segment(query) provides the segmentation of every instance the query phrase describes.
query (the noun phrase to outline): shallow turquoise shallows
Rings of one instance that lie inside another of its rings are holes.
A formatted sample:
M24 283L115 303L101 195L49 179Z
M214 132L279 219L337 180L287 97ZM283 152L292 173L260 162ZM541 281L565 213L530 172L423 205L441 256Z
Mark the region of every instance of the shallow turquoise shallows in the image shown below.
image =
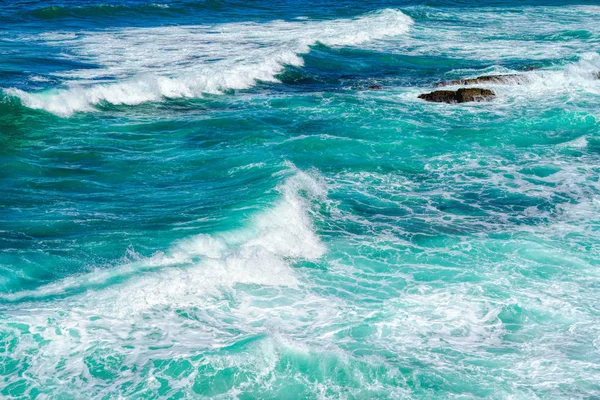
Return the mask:
M600 399L600 3L588 1L453 0L357 1L102 0L0 1L0 399L478 399ZM460 104L427 103L417 96L434 90L436 82L498 74L511 77L478 85L496 92L492 101Z

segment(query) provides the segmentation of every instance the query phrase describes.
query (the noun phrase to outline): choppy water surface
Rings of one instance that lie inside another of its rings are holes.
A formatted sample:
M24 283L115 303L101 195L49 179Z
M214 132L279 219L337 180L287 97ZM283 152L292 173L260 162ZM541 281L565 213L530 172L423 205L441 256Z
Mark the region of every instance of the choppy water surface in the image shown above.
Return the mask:
M597 398L600 393L600 6L587 2L372 2L324 2L134 1L49 1L42 3L20 0L0 5L0 395L4 398L72 399L165 398ZM439 81L497 73L523 74L520 83L486 85L498 94L492 102L454 105L427 103L416 98Z

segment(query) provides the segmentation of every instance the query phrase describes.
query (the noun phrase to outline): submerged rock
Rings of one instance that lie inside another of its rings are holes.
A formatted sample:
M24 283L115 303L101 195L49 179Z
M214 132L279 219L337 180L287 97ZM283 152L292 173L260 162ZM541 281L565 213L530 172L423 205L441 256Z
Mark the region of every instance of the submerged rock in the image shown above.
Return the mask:
M520 70L525 71L530 71L537 70L541 68L540 66L532 65L525 65L527 66L522 66L521 65Z
M492 84L515 84L519 85L525 82L526 78L522 75L516 74L509 74L505 75L486 75L475 78L462 79L439 82L434 87L450 86L455 85L462 85L485 84L485 83Z
M382 88L382 86L378 85L372 85L368 86L368 89L373 90L381 90Z
M449 90L441 90L419 95L418 98L431 102L452 103L479 102L484 101L488 101L495 97L495 93L489 89L477 88L462 88L455 91Z

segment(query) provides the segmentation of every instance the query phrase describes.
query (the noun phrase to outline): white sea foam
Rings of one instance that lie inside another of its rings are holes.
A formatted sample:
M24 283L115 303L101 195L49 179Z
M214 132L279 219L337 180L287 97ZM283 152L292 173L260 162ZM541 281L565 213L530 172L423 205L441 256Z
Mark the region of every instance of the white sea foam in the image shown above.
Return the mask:
M35 82L47 82L51 80L46 77L37 75L34 75L29 78L30 81Z
M424 16L419 30L415 30L409 39L401 42L394 46L394 51L402 54L444 56L463 59L497 61L497 60L518 59L541 60L567 58L575 54L593 50L586 35L598 37L600 33L600 26L597 22L598 7L571 6L567 7L551 7L535 6L501 10L496 7L479 7L458 9L438 7L416 6L408 9L412 13L420 14Z
M92 111L100 103L132 105L169 98L182 98L199 97L207 93L217 94L230 89L248 89L258 81L277 82L277 74L281 73L286 65L300 66L304 63L301 55L307 53L311 46L319 42L329 46L355 46L375 40L407 33L413 20L398 10L387 9L356 18L325 21L276 21L265 23L230 23L226 24L151 28L132 28L75 34L49 33L35 39L51 45L71 48L70 56L96 64L102 68L75 70L58 74L69 88L43 92L30 93L14 88L3 90L9 95L18 97L27 107L45 110L61 116L67 117L78 111Z
M511 87L507 85L506 89L518 93L523 90L535 96L543 93L562 96L577 92L585 92L593 94L600 94L600 79L597 78L600 71L600 54L591 52L582 54L578 61L568 64L562 68L557 70L546 70L532 71L524 74L528 82L523 88ZM551 90L555 94L549 93Z
M589 143L586 137L584 136L583 136L576 139L561 144L560 146L563 147L582 149L587 147Z

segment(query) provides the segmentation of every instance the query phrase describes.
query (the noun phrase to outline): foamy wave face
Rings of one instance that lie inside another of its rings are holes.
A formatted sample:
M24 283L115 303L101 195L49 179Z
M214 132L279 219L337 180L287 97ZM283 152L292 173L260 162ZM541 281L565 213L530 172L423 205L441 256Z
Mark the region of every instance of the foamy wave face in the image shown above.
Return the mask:
M53 46L68 47L73 52L71 56L102 66L98 69L74 70L58 74L69 88L40 93L29 93L15 88L5 89L5 93L19 98L27 107L46 110L57 115L67 117L78 111L92 111L96 105L103 103L132 105L169 98L199 97L206 93L217 94L226 90L251 88L257 81L278 82L276 76L288 65L301 66L303 61L300 55L307 53L311 46L319 42L329 46L353 46L388 37L407 33L413 20L398 10L387 9L357 18L326 21L277 21L266 23L235 23L212 25L125 29L116 31L90 32L73 35L50 33L34 39Z
M161 305L192 305L201 294L216 293L224 287L232 287L238 283L293 287L300 284L289 262L295 260L317 260L324 254L325 248L314 231L309 213L311 201L324 200L326 188L313 177L303 171L296 171L295 175L291 176L278 188L282 197L273 207L255 216L247 228L212 235L200 234L175 243L170 250L111 269L74 277L31 291L26 291L8 295L2 295L0 299L12 302L41 299L56 296L68 296L92 291L91 298L103 297L104 301L93 303L105 305L113 304L117 308L98 312L131 313ZM105 288L113 282L123 280L127 281L130 276L146 272L126 287L125 292L121 286ZM130 299L123 307L123 298ZM103 289L100 295L93 289Z

